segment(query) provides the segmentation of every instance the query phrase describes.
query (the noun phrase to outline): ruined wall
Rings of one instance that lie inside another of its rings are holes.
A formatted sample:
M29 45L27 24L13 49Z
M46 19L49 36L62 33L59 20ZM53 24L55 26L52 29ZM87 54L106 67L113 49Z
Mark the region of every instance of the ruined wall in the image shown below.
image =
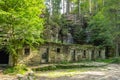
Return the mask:
M102 49L95 46L87 45L74 45L76 44L72 45L66 44L48 43L44 43L46 44L43 44L38 47L33 49L33 48L26 47L21 50L20 50L19 54L20 53L19 63L24 63L30 65L38 65L42 63L53 63L68 62L76 62L84 60L90 60L101 59L105 59L105 52L104 48Z
M60 44L52 43L48 43L46 44L41 46L40 49L39 54L41 55L40 59L40 63L51 63L66 62L64 61L70 62L74 62L84 60L90 60L101 59L105 59L105 50L97 47L96 46L86 45L70 45ZM44 55L45 53L47 57L42 56Z
M89 60L101 59L105 59L105 50L103 49L101 49L95 46L89 45L71 45L69 49L71 51L69 52L71 56L71 61L73 57L74 59L74 61ZM72 55L73 55L73 56L72 57Z
M19 50L19 55L18 64L25 64L36 65L40 64L40 59L39 50L36 46L36 48L30 48L29 46L25 46L23 49Z

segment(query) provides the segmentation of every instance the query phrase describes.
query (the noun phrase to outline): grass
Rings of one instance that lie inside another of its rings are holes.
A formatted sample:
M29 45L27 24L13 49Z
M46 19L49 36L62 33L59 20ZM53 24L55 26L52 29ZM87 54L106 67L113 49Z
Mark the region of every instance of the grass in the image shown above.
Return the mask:
M63 62L59 64L50 65L43 67L34 68L32 69L36 72L41 72L42 70L42 73L44 73L47 75L54 77L56 75L56 76L69 75L78 74L82 71L84 71L88 69L89 68L93 69L105 66L104 64L100 65L102 64L98 65L94 65L97 63L93 64L95 63L91 63L94 61L80 61L82 62L71 63ZM24 65L18 65L14 67L9 67L2 72L5 74L14 74L12 75L17 74L25 74L28 70L26 66ZM114 63L120 63L120 57L118 58L112 58L101 60L96 60L95 62L101 63L105 63L109 64ZM40 75L44 75L44 74L40 74ZM58 74L59 72L59 75L56 74ZM47 71L51 71L49 72ZM47 73L45 72L47 72L49 73Z
M73 63L69 64L71 63L67 64L58 64L50 65L42 67L39 66L35 68L32 69L35 71L50 71L57 70L66 69L70 69L83 68L95 68L105 66L107 64L102 64L94 63L87 62L83 63ZM98 65L95 65L96 64Z
M2 72L5 74L14 74L12 75L17 74L25 74L28 70L26 66L24 65L16 65L18 66L10 67L9 67Z
M97 70L96 69L98 70L102 68L103 69L107 68L105 66L112 63L120 63L120 57L118 58L111 58L102 60L98 60L94 61L94 64L93 61L85 61L74 63L63 63L50 66L43 67L34 69L36 71L35 76L41 77L54 78L66 76L73 76L78 74L82 74L84 72ZM102 65L105 63L107 65ZM98 66L95 64L100 64ZM79 65L74 65L74 64L78 64ZM91 64L93 65L90 65Z
M39 76L44 77L53 78L65 76L71 76L79 74L83 72L87 71L87 69L81 68L82 69L78 68L74 68L76 69L64 69L66 70L62 69L53 71L39 72L36 72L35 76L38 76L41 77Z
M64 63L52 65L50 66L40 67L33 69L36 73L34 74L37 76L42 77L53 78L65 76L71 76L75 75L80 74L83 72L94 70L97 68L105 67L108 63L119 63L120 62L120 58L111 58L109 59L102 60L90 61L83 61L75 63L65 63L67 62ZM100 63L102 64L99 64Z
M99 62L110 63L108 64L113 63L120 63L120 57L116 58L112 58L101 60L96 60L96 62Z
M61 63L61 64L54 64L54 65L49 65L44 67L38 67L38 68L35 68L33 69L34 71L52 71L52 70L60 70L60 69L74 69L74 68L97 68L97 67L103 67L103 66L106 66L107 64L110 64L110 63L120 63L120 57L119 58L109 58L109 59L104 59L104 60L96 60L96 61L94 61L94 63L92 63L93 61L81 61L81 62L77 62L77 63L67 63L65 62L65 63ZM103 64L98 64L98 63L103 63ZM95 63L95 62L98 62L98 63ZM97 65L96 64L97 64Z
M71 69L82 68L94 68L103 67L109 64L114 63L120 63L120 57L118 58L111 58L102 60L90 61L85 61L74 63L66 63L56 64L50 65L43 67L41 67L33 68L34 71L49 71L58 70L65 69L63 70L67 69Z

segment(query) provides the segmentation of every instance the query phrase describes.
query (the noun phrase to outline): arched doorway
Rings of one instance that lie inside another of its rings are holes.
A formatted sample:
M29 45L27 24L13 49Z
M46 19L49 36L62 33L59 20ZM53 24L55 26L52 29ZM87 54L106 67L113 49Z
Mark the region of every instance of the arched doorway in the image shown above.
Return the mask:
M8 64L9 62L9 55L6 50L7 49L4 48L0 49L0 64Z

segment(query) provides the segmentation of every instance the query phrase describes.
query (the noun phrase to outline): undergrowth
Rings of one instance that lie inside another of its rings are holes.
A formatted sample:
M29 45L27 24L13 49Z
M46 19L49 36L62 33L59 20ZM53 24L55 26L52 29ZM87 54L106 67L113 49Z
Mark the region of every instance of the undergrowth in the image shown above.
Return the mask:
M96 60L96 62L101 62L110 63L114 63L119 64L120 62L120 57L116 57L118 58L112 58L101 60Z
M58 65L54 65L43 67L41 67L33 69L35 71L45 71L56 70L63 69L67 69L80 68L95 68L100 66L88 65L64 65L56 64Z
M100 60L100 59L93 61L87 61L75 62L78 64L74 65L72 63L66 62L61 62L60 64L50 65L45 67L41 67L33 69L35 71L46 71L53 70L66 69L80 68L94 68L106 66L108 64L115 63L115 64L119 64L120 62L120 57L118 58L114 58L104 59ZM100 66L94 65L89 65L91 62L98 62L102 63L100 62L106 63L108 63L104 65L98 65ZM80 64L79 66L79 63L86 63L84 64ZM87 64L88 64L88 65L84 65Z
M28 71L27 67L24 65L16 65L18 66L10 67L9 67L2 72L5 74L25 74L26 72L27 71Z

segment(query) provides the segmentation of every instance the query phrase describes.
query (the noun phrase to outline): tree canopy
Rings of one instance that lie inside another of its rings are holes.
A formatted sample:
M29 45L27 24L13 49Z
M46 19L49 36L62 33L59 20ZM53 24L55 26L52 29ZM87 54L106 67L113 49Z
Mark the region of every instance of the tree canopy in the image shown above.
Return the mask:
M33 44L43 41L41 38L41 34L43 30L44 20L44 19L40 17L42 13L43 12L45 7L43 3L45 1L41 0L0 0L0 27L1 31L0 33L2 37L1 36L0 43L6 43L4 44L0 44L1 46L4 45L6 46L10 54L11 53L15 58L17 55L17 50L21 49L25 44L28 45L32 46ZM4 36L5 35L7 36Z

